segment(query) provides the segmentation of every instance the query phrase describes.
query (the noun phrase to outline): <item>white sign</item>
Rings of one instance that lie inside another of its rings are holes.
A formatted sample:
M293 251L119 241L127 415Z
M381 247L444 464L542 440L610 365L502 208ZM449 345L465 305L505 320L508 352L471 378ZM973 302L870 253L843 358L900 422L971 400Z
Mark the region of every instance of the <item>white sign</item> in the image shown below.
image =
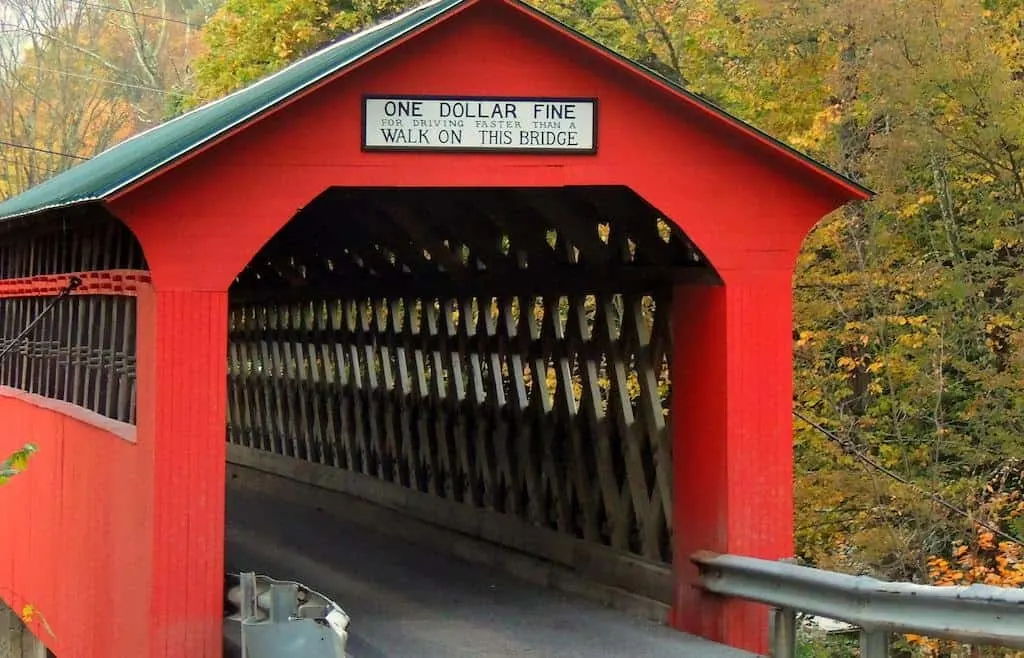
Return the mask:
M366 97L363 103L363 147L367 150L513 151L518 152L555 152L596 153L596 101L592 99L452 98L416 97Z

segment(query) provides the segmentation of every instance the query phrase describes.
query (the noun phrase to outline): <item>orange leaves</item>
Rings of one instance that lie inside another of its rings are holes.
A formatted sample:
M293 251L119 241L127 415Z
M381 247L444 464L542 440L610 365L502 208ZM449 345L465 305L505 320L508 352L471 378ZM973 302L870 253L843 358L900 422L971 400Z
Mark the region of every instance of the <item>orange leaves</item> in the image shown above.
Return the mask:
M983 584L992 586L1017 588L1024 587L1024 548L1014 542L997 540L997 534L986 528L977 525L973 542L956 544L951 553L951 559L934 556L928 560L928 575L933 584L939 586L965 586L973 584ZM907 641L925 651L927 656L956 655L948 653L954 646L950 643L908 634ZM1011 499L1016 498L1017 494L1000 494L993 500L995 508L1003 507Z
M935 585L967 585L975 583L1006 587L1024 587L1024 547L1010 541L999 541L996 533L986 527L976 526L974 540L968 544L960 543L954 546L951 555L952 561L939 557L932 557L928 563L928 575ZM1022 509L1018 493L998 493L989 504L993 510L1009 510L1009 518L1020 515Z

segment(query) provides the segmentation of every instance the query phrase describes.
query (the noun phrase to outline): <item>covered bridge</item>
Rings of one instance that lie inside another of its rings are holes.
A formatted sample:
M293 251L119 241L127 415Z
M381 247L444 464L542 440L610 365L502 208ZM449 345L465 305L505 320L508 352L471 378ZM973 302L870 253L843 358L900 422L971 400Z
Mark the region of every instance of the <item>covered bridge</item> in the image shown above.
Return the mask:
M0 491L0 596L16 610L28 602L46 617L32 628L60 658L205 658L221 654L225 461L333 486L435 523L564 565L594 580L665 604L671 626L737 647L763 650L768 616L757 606L710 599L694 588L689 555L703 549L776 559L793 553L791 410L791 282L800 241L820 218L850 200L867 198L867 190L516 0L438 0L339 42L250 87L137 136L0 205L0 337L11 342L74 276L83 283L53 308L0 366L0 454L31 441L40 448L29 470Z

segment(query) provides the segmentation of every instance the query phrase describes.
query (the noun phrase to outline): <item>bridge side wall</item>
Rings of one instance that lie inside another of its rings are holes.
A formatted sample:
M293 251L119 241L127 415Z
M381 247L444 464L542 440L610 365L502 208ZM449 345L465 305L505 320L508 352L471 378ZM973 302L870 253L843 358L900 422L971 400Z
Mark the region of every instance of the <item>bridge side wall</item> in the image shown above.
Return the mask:
M0 454L6 455L30 441L38 448L27 469L0 488L0 519L5 520L0 536L0 598L19 614L28 605L34 610L29 628L60 658L134 655L132 649L145 639L147 628L145 603L150 579L152 451L146 441L131 443L124 438L134 428L80 410L74 416L54 408L53 401L0 388Z
M29 222L0 223L0 442L0 460L29 443L37 447L25 471L11 478L0 490L0 599L16 613L30 612L29 630L61 658L138 655L134 648L146 636L147 596L151 574L152 442L136 433L136 292L149 278L140 246L128 228L96 206L84 213L38 217ZM67 297L72 280L80 283Z

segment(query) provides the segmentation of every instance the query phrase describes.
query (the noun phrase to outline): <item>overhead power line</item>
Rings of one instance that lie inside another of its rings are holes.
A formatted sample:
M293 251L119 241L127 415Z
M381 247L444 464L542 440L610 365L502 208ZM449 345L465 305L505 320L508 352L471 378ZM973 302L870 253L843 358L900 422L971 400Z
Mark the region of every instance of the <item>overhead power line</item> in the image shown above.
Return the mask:
M124 14L139 18L161 21L183 25L195 29L201 29L202 25L197 25L184 20L166 16L161 16L108 5L90 2L83 0L67 0L67 2L90 8L97 9ZM28 31L27 27L10 23L6 23L0 22L0 27L4 28L0 32L11 32Z
M185 20L151 14L123 8L96 3L89 2L85 0L66 0L69 2L87 7L131 15L135 17L169 22L184 25L196 29L200 27Z
M100 82L122 87L147 91L168 95L170 92L159 88L133 84L119 81L107 78L103 78L64 70L41 67L26 64L22 64L18 67L27 69L54 73L71 77Z
M2 140L0 140L0 145L18 149L27 150L46 154L75 159L83 161L88 160L88 157L55 151L23 144L19 144Z
M1011 535L986 522L978 520L967 511L947 501L937 494L925 490L908 479L885 467L858 449L849 441L843 439L794 409L793 415L806 423L840 446L843 450L875 470L925 496L934 503L988 530L998 537L1024 547L1024 541L1017 537Z

